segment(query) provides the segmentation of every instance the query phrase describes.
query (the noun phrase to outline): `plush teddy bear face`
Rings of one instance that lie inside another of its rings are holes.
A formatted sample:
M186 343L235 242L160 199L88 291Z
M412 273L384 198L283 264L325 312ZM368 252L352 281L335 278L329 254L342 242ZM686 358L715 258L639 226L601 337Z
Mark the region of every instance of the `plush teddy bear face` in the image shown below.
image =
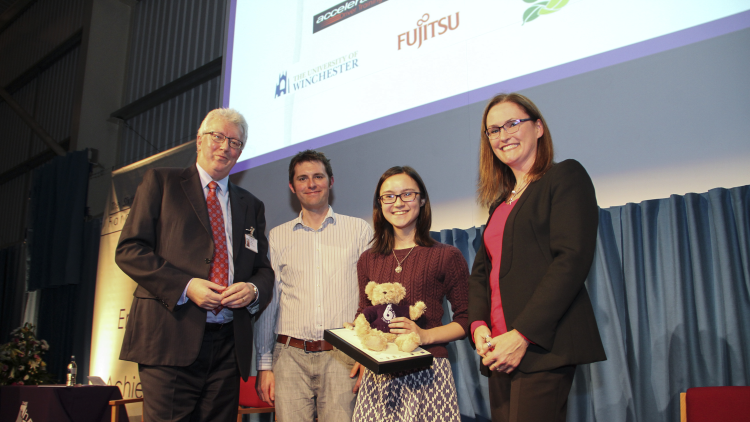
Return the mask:
M366 287L365 292L373 305L388 304L398 304L405 297L406 291L404 287L399 283L385 283L379 284L371 280Z

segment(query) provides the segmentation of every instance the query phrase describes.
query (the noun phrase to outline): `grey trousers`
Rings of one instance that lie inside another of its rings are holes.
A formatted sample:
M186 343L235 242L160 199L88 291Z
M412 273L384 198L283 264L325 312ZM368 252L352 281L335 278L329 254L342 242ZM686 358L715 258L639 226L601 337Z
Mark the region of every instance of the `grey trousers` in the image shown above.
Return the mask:
M278 422L313 422L316 414L319 421L332 422L351 422L356 396L352 391L357 379L348 377L354 364L353 360L337 349L323 352L307 352L303 350L277 343L273 353L273 370L275 381L275 405Z

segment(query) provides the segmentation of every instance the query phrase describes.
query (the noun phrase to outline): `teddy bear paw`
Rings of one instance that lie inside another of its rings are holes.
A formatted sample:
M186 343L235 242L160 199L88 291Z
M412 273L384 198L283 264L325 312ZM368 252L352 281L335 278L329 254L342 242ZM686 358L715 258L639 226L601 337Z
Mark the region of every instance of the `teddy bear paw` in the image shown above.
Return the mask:
M415 320L416 320L422 316L427 308L427 307L424 302L420 301L419 301L414 304L414 305L410 307L409 312L410 310L410 319Z
M406 352L410 352L417 348L421 343L420 339L417 333L411 333L399 336L396 340L395 343L400 351Z
M376 351L382 351L386 349L387 345L387 341L381 336L376 334L372 334L366 336L362 342L364 346L368 349Z
M355 320L354 325L354 330L356 335L361 339L370 333L371 329L369 322L365 319L364 315L360 314Z

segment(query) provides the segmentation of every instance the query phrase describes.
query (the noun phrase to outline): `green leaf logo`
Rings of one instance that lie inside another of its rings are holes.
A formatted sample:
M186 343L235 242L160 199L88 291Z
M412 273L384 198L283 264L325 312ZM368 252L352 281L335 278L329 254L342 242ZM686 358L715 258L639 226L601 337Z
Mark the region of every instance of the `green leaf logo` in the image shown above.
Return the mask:
M548 14L553 13L559 10L567 4L569 0L550 0L548 4L541 10L539 11L539 15L544 15Z
M526 23L534 20L539 17L539 13L549 2L545 1L533 5L526 10L523 15L523 21L522 25Z
M546 1L542 1L531 6L524 12L522 25L536 19L541 15L547 15L555 12L559 10L567 4L569 0L550 0ZM537 0L522 0L526 3L533 3Z

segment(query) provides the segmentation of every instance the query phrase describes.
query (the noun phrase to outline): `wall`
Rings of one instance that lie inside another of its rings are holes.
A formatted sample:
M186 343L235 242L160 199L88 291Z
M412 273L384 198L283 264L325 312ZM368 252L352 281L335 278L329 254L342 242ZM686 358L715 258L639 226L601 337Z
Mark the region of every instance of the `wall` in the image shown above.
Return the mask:
M91 2L91 18L85 44L87 48L87 59L85 65L85 74L80 95L80 114L76 149L92 148L98 151L95 160L97 164L89 181L89 191L87 205L89 209L89 215L98 216L102 214L111 182L110 173L116 162L116 147L119 135L119 124L110 118L110 113L122 105L128 48L131 7L119 0L96 0Z
M0 86L45 129L57 143L73 138L71 129L72 125L77 69L81 61L80 36L84 19L84 0L51 1L38 0L32 4L0 31L0 55L3 59L0 69ZM4 202L0 227L0 248L25 241L29 191L33 174L23 169L25 163L43 154L49 148L23 121L5 101L0 100L0 173L4 176L0 186L0 195ZM2 4L0 12L6 12L10 5Z

